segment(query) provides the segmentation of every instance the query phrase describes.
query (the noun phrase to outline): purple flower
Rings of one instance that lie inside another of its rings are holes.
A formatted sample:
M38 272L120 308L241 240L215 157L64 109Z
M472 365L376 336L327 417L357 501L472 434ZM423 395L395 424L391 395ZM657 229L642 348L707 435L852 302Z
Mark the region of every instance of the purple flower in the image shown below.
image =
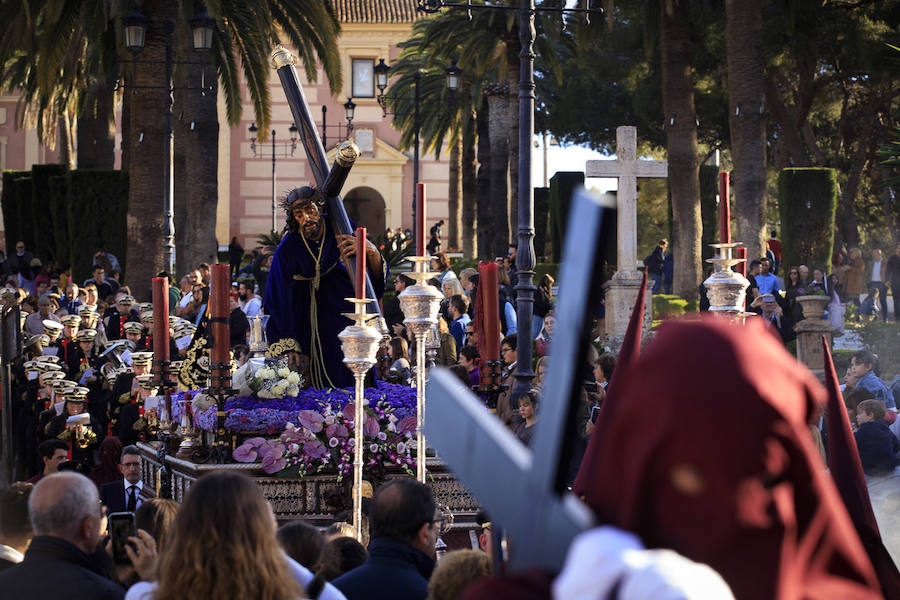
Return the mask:
M340 424L333 424L325 427L325 434L330 437L349 437L349 432L348 428L344 425Z
M258 449L267 442L264 438L255 437L247 440L232 453L232 455L237 461L246 463L256 461L258 457Z
M323 444L316 440L304 443L303 446L303 452L306 457L313 458L322 459L329 456L329 451Z
M396 425L397 431L401 434L410 433L414 433L416 429L417 420L415 415L409 415L402 418Z
M380 427L378 421L375 417L369 416L364 423L364 434L369 437L373 437L380 432Z
M315 433L322 430L322 424L326 419L319 413L312 410L301 410L297 415L297 422L304 427Z
M339 445L339 441L336 437L331 437L329 440L329 445L332 449L333 448L337 447Z

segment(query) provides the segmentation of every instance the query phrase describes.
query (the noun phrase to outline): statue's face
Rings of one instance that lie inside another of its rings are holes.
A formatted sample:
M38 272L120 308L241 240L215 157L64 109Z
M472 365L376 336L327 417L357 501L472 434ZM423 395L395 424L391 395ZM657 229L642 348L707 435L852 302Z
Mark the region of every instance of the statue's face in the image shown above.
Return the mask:
M322 230L322 226L321 213L317 204L306 199L301 199L294 203L291 208L292 215L297 221L301 232L307 239L318 239Z

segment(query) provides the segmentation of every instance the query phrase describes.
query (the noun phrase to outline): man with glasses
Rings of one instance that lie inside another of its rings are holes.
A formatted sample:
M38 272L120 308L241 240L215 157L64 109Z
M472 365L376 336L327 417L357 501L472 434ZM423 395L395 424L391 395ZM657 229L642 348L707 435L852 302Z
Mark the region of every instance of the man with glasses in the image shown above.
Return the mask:
M100 540L102 514L95 485L86 476L70 472L53 474L41 480L34 488L28 500L28 510L34 534L21 563L5 570L0 576L0 589L4 598L31 598L35 599L63 597L73 599L114 600L124 598L125 590L122 585L108 578L104 567L92 557Z
M119 465L119 469L125 479L101 485L100 490L100 499L107 507L108 513L119 512L134 512L142 503L140 496L143 485L141 478L141 465L140 452L136 446L130 445L123 448Z
M369 559L363 564L331 582L350 600L424 600L428 595L428 581L434 568L435 545L442 532L445 522L434 501L430 488L412 478L398 478L383 484L377 491L373 499L370 512L372 539L369 545Z
M293 359L299 362L299 354L310 358L309 375L314 388L348 387L353 384L353 376L344 364L338 335L349 323L344 314L354 312L352 305L345 299L355 297L354 283L347 268L348 261L355 261L355 236L337 235L326 225L323 211L325 199L319 190L306 186L291 191L282 204L286 213L288 230L274 254L265 289L264 305L270 316L267 326L267 338L273 346L277 344L284 350L291 350ZM378 300L384 292L386 271L381 255L371 241L367 241L366 264Z
M501 375L501 384L508 387L498 396L497 405L497 415L510 429L514 429L517 424L522 420L519 414L518 405L512 402L511 392L515 384L515 376L517 365L517 334L512 334L502 338L500 352L500 358L504 365Z

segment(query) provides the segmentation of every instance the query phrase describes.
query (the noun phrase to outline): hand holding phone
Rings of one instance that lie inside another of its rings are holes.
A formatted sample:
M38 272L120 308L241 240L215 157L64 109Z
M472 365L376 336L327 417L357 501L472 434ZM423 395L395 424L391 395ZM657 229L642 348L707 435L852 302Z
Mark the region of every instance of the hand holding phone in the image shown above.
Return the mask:
M118 565L129 565L131 562L126 552L126 547L128 543L128 538L136 535L134 516L132 512L119 512L108 515L108 528L111 538L114 562Z

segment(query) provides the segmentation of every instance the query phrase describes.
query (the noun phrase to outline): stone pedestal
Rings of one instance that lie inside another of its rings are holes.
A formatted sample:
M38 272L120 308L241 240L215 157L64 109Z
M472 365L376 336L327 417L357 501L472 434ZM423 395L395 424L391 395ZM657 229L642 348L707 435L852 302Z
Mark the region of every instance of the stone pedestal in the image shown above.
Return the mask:
M797 334L797 359L812 371L820 381L824 381L824 356L821 336L825 335L830 348L832 346L834 330L828 321L820 319L805 319L796 324L794 328Z
M605 305L606 309L605 328L610 349L614 352L618 352L623 342L642 281L641 273L635 270L630 272L622 271L617 272L610 281L605 284ZM643 334L645 338L649 332L652 324L652 296L648 290L645 294L645 308L643 326ZM653 282L648 281L648 286Z

